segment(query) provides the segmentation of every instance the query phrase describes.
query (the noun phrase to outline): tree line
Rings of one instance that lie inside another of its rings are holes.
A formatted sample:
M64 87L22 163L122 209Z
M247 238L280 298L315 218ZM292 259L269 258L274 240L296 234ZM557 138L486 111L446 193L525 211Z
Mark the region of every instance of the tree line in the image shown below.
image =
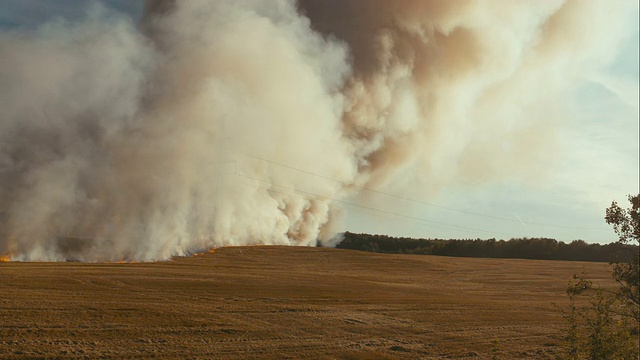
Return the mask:
M345 232L342 241L335 247L339 248L384 253L436 255L459 257L504 258L604 262L619 261L628 263L638 252L638 246L616 242L608 244L591 244L579 239L568 243L549 238L515 238L508 240L498 240L494 238L485 240L479 239L418 239L403 237L394 237L383 235L361 234Z

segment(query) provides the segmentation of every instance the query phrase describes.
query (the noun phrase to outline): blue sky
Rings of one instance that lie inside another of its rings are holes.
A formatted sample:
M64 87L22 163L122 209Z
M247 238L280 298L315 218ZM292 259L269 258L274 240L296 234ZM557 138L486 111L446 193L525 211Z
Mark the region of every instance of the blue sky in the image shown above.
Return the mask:
M32 28L47 22L62 19L72 21L81 17L86 13L88 7L92 2L97 4L97 1L85 0L3 0L0 6L0 27L5 29L26 28ZM127 14L134 19L139 18L144 2L143 0L109 0L100 2L100 3L109 8L119 12Z

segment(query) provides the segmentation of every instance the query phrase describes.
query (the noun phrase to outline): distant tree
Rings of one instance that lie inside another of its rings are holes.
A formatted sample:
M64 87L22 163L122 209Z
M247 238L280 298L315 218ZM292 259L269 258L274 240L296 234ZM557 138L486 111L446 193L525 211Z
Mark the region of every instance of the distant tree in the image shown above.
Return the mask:
M547 238L514 238L507 241L492 239L487 240L475 239L471 240L451 239L447 240L439 239L428 239L396 238L385 235L357 234L345 232L340 243L336 247L346 249L385 253L395 253L469 257L500 258L512 258L550 260L592 261L605 262L610 262L614 253L618 254L617 258L619 263L628 263L638 251L638 245L626 244L618 242L605 245L595 243L589 244L582 240L575 240L568 244Z

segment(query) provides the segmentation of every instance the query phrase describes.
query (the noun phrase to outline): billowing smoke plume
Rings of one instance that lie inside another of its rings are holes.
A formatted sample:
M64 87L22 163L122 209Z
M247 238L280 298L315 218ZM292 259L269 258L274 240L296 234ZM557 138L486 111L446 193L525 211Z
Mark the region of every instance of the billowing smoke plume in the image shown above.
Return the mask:
M625 14L625 1L542 1L314 0L209 0L153 1L148 1L141 24L95 5L82 22L70 24L59 22L44 25L36 31L0 33L0 221L0 251L20 260L143 260L164 259L214 246L263 243L301 245L330 244L341 217L339 200L357 196L362 187L383 189L397 193L409 189L426 197L446 184L481 177L524 176L547 167L554 157L556 127L571 120L572 97L577 75L605 66L612 59L624 30L617 19Z

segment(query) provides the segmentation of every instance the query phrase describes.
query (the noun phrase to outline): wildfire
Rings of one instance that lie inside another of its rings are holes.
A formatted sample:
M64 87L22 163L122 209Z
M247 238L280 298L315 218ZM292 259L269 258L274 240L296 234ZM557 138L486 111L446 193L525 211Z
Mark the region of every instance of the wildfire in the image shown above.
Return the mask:
M10 262L11 260L11 255L9 254L3 254L5 255L0 255L0 262Z
M215 253L215 249L217 248L212 248L204 252L199 252L195 253L192 255L193 257L202 256L206 254L211 254Z
M133 264L138 263L138 261L132 260L119 260L115 261L107 261L101 262L104 264Z

